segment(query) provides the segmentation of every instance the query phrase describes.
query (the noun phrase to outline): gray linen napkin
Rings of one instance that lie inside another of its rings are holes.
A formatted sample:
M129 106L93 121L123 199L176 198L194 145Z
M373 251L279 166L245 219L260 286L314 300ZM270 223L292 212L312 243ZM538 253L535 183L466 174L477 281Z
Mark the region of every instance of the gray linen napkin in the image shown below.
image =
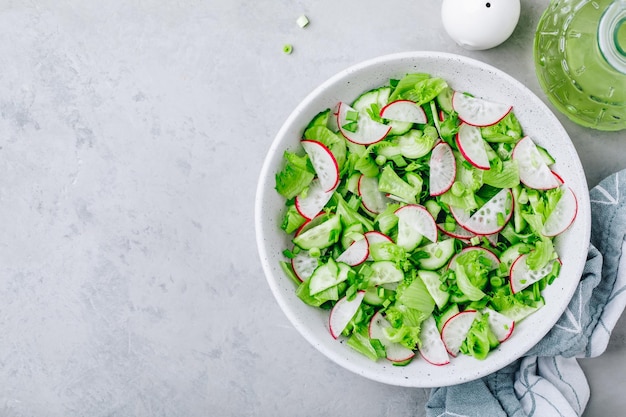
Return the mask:
M581 416L591 395L585 376L575 357L596 357L606 350L611 332L626 306L626 267L620 267L626 260L621 260L626 234L626 169L610 176L591 190L591 243L581 281L568 307L552 330L522 358L503 369L481 379L454 386L433 389L426 407L427 417L481 417L510 416L514 417Z

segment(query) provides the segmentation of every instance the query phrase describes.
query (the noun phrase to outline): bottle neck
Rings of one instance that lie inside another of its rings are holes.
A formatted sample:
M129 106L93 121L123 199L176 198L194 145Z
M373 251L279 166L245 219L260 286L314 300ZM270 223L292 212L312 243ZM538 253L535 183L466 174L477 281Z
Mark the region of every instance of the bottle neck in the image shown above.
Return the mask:
M611 66L621 73L626 74L626 0L615 0L606 10L601 17L598 28L598 45L600 50L607 62Z

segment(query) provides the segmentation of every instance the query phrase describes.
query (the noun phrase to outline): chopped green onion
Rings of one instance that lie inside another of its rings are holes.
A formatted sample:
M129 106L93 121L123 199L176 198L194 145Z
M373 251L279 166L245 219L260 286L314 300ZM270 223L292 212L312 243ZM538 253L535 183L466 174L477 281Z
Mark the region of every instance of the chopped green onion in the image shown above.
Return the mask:
M444 228L445 230L450 232L454 231L456 227L455 228L455 223L450 222L446 222L445 224L444 222Z
M501 277L495 276L494 276L490 278L490 283L492 287L501 287L503 284L504 286L504 281Z
M305 27L310 23L308 18L304 15L302 15L297 18L296 22L300 28L304 28Z
M399 154L391 157L389 158L399 167L403 167L407 165L407 163L403 157Z
M346 120L357 122L359 114L358 112L353 110L349 110L346 114Z
M383 155L378 155L375 160L376 164L380 166L384 165L387 161L387 158Z
M290 55L293 51L293 46L290 44L285 44L283 47L283 53Z
M353 133L356 131L357 127L358 126L356 122L350 122L343 125L342 128L348 131Z
M346 291L346 296L348 300L353 300L356 295L357 291L357 287L356 285L352 285L348 287Z
M462 196L464 194L465 190L465 186L461 182L455 181L452 186L451 189L452 194L458 197Z
M321 256L321 252L319 248L314 248L316 247L309 249L309 255L314 258L317 258Z
M284 251L283 249L283 254L286 258L291 259L292 259L296 256L295 255L291 250L285 249Z

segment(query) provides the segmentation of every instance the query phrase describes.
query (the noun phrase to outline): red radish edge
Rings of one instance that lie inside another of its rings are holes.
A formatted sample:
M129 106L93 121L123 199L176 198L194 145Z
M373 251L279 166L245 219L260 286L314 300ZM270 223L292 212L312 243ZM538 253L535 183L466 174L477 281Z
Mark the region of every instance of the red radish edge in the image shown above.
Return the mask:
M485 314L489 314L488 322L492 329L491 329L498 339L499 342L502 343L510 338L513 333L515 326L515 321L500 313L490 308L486 308L483 312ZM500 330L497 326L505 324L508 325L508 329Z
M438 231L437 225L433 217L427 209L423 206L416 204L408 204L397 209L394 213L397 217L399 214L408 210L417 210L421 213L423 219L428 219L428 225L427 223L428 230L418 230L418 232L432 242L437 242L438 235L437 231Z
M364 234L365 238L369 245L380 243L393 243L393 240L388 236L378 231L369 231ZM373 260L368 250L368 255L367 260Z
M450 362L447 350L442 340L433 316L429 316L429 318L422 322L422 327L420 333L420 345L418 350L423 359L429 363L436 366L443 366L449 364ZM437 360L437 355L441 355L441 359Z
M296 266L296 263L299 259L299 255L302 254L306 253L308 256L308 252L300 252L300 253L291 259L291 262L292 268L297 278L302 282L303 282L310 277L312 273L314 269L313 267L310 271L311 273L307 276L303 276L303 272L307 272L308 271L302 269L302 268ZM312 263L313 265L313 258L317 263L317 259L311 257L311 261L307 259L307 261Z
M365 126L365 129L370 128L380 129L381 130L371 137L360 138L358 134L362 134L358 127L355 132L350 132L343 128L342 119L344 112L351 111L356 111L345 103L339 101L338 105L336 117L339 130L344 137L349 141L356 144L367 145L373 144L382 141L388 134L391 131L392 127L387 125L382 124L375 121L366 116L360 115L359 118L363 117L366 119L360 120L363 123L360 125L361 129Z
M379 113L380 117L390 120L413 123L424 124L428 122L427 116L424 110L414 102L409 100L397 100L389 103L382 108ZM398 112L402 113L404 112L407 117L398 117Z
M483 170L489 170L490 168L488 156L485 147L485 142L480 133L480 131L477 127L464 123L459 128L459 130L456 136L456 143L459 150L465 159L476 168ZM473 149L475 152L471 152Z
M295 199L295 207L299 214L306 219L310 220L319 214L331 198L335 190L335 188L329 191L324 191L321 186L319 179L315 178L310 184L306 197L302 198L299 194Z
M398 343L392 342L385 338L379 339L385 347L387 352L387 359L393 362L403 362L414 357L415 356L415 352L403 346ZM372 334L373 326L377 326L382 333L384 327L387 327L383 323L390 326L389 322L384 317L380 311L377 311L372 317L369 324L368 331L370 338L378 338L376 334ZM401 353L401 356L395 356L395 353ZM380 320L380 324L376 322ZM398 352L394 352L397 348Z
M525 136L517 142L512 152L511 156L518 164L520 176L520 181L525 185L530 188L543 190L556 188L561 184L562 178L549 168L549 167L541 158L534 142L529 136ZM530 154L533 154L537 160L538 165L528 163L526 159L530 158Z
M542 232L543 236L552 237L556 236L567 230L573 223L577 216L578 210L578 201L573 191L570 187L565 187L564 192L556 206L546 220ZM563 214L560 212L565 204L573 204L573 209L564 220L561 220L561 224L557 223L558 228L552 224L554 217ZM570 197L570 201L565 201L561 202L566 197ZM547 228L552 226L552 230Z
M513 198L513 194L510 189L502 189L491 199L470 216L466 211L450 206L450 210L452 215L460 226L470 232L480 236L488 236L499 232L504 228L511 218L513 214L513 209L514 203ZM477 225L473 224L475 219L479 216L482 209L492 202L495 197L503 191L508 193L511 203L507 214L505 213L504 221L502 225L497 225L497 212L496 215L496 227L493 228L486 231L475 230Z
M294 236L297 236L309 229L321 223L326 216L326 213L320 213L312 219L308 220L304 223L295 231Z
M452 97L452 107L458 114L459 119L465 123L478 127L484 127L493 125L499 122L511 112L513 106L487 100L480 98L466 96L466 95L455 90ZM487 119L487 121L479 122L468 117L468 116L463 110L459 108L460 104L465 104L458 101L467 99L480 101L483 106L486 105L502 107L502 110L497 112L491 119ZM503 110L508 107L508 110Z
M362 239L357 241L352 242L348 248L341 254L337 257L336 262L343 262L351 266L357 266L361 264L367 260L369 256L369 244L367 238Z
M308 156L317 174L323 189L328 192L334 189L339 184L339 168L336 160L329 148L319 141L305 139L300 141ZM321 160L316 156L313 155L324 156L326 160ZM329 170L331 167L335 169L331 173ZM329 178L324 174L328 172ZM322 170L322 166L327 169Z
M358 182L358 192L361 197L361 202L364 208L371 213L378 214L383 211L387 206L386 198L385 194L379 191L378 186L378 180L374 177L370 178L362 174ZM364 183L364 181L376 181L376 185L374 188L372 184ZM380 194L380 199L378 198L378 194ZM371 189L367 189L369 186Z
M476 310L466 310L456 314L448 319L445 323L442 328L442 339L446 348L446 349L451 356L456 357L459 352L459 348L467 335L467 333L478 313ZM447 331L451 331L449 327L460 320L467 320L469 323L462 322L465 333L465 335L462 340L455 340L455 345L450 347L451 340L446 337ZM459 346L456 346L457 342ZM448 342L445 340L448 339ZM465 327L467 327L466 331Z
M442 141L435 146L431 152L430 165L430 196L438 196L443 194L449 190L452 186L456 177L456 161L451 147L447 143ZM451 174L447 180L442 182L438 187L433 190L433 183L439 184L432 179L443 179L443 173ZM448 171L445 171L447 167Z
M538 271L531 271L524 262L529 254L522 254L512 263L509 272L509 278L510 276L509 285L512 293L515 294L523 290L538 281L544 278L548 274L549 274L553 264L549 264L551 267L545 266ZM534 278L532 278L523 284L521 284L522 286L518 288L515 283L518 281L516 272L519 271L519 268L524 268L528 272L533 272L537 273L541 272L541 274ZM555 260L561 263L560 258Z
M364 297L365 291L358 291L354 299L350 300L345 296L335 303L329 315L329 330L332 336L335 340L339 337L358 309L361 304ZM337 315L342 314L342 317Z

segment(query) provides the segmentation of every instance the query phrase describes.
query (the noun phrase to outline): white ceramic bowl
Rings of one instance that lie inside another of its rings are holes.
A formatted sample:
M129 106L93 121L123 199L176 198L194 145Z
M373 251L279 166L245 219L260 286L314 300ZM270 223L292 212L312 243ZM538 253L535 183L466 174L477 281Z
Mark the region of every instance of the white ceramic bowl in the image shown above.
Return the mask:
M590 233L590 210L588 189L581 162L567 133L544 103L522 84L496 68L466 57L436 52L410 52L379 57L351 67L334 76L310 93L290 115L278 133L269 150L260 175L257 191L255 213L256 234L259 254L267 280L278 303L297 330L317 349L337 364L370 379L398 386L423 387L446 386L473 380L493 372L509 364L529 350L551 329L565 309L578 283L585 263ZM437 367L429 364L419 357L407 366L398 368L385 360L373 362L350 348L343 340L333 340L328 329L328 312L305 305L295 294L295 286L282 272L278 262L283 259L282 250L293 247L289 238L279 227L285 209L284 200L275 190L275 175L283 166L283 151L297 149L304 127L319 111L332 107L340 100L350 102L363 92L386 83L391 78L397 79L410 72L425 72L444 78L454 89L469 92L487 99L511 104L526 134L550 152L557 160L555 168L578 197L579 209L575 223L555 241L563 263L559 278L543 292L547 305L517 325L513 336L482 361L463 355L453 359L449 365Z

